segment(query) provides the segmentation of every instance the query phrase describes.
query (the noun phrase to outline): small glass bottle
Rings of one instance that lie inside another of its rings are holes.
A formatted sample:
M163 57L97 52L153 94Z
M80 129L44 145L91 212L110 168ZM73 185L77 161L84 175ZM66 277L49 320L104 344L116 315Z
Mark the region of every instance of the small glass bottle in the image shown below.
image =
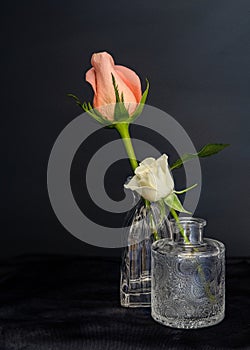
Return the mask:
M203 229L206 224L206 220L190 217L182 217L178 223L171 219L171 224L172 230L170 239L162 239L153 243L152 248L152 294L151 298L152 308L152 316L156 321L168 326L176 328L198 328L210 326L218 323L223 320L225 309L225 247L221 242L207 238L203 239Z

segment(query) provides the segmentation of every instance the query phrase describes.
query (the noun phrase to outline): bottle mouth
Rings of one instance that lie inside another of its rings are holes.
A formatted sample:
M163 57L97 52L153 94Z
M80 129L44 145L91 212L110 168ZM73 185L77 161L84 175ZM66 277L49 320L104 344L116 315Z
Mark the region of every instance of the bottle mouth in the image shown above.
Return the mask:
M172 239L177 242L181 243L186 242L184 243L195 244L201 244L203 241L203 229L205 225L206 227L206 220L200 218L188 217L180 217L178 222L176 222L174 218L170 220L171 230Z
M179 224L185 228L186 227L195 227L201 229L205 227L207 223L205 222L207 221L201 218L189 217L179 217ZM179 226L175 219L171 219L170 221L172 228L175 232L179 232Z

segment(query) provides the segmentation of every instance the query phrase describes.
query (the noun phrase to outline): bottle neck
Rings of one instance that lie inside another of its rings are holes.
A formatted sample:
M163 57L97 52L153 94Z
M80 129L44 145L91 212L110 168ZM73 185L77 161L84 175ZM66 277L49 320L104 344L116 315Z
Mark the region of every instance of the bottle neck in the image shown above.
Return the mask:
M180 217L178 223L174 220L175 219L171 220L171 239L177 243L177 244L186 245L196 245L203 244L203 231L206 224L206 221L202 219L198 218L188 217Z

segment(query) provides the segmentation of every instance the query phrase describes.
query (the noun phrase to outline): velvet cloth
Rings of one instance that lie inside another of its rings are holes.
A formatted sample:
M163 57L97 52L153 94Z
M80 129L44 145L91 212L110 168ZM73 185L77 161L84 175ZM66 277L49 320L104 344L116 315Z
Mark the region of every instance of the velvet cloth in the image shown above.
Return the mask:
M0 350L89 350L102 350L191 349L250 349L250 259L232 259L227 261L226 317L224 321L216 326L197 330L181 330L168 328L157 323L151 318L149 309L127 309L119 306L119 259L113 258L100 258L44 256L28 256L1 262L0 269Z

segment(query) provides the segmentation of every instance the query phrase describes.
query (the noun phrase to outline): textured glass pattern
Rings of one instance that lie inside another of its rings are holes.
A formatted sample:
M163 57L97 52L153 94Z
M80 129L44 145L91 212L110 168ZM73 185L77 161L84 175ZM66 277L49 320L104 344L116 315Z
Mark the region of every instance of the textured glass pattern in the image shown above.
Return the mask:
M153 232L154 230L157 234L158 238L162 238L167 237L168 233L164 215L166 210L155 203L151 204L150 207L146 207L144 201L140 200L130 213L127 224L129 225L124 230L126 242L127 242L128 246L124 248L123 252L121 268L120 293L120 297L121 305L125 307L151 307L151 247L156 238Z
M162 239L154 243L152 247L152 316L155 320L168 326L179 328L198 328L213 325L219 322L224 318L225 298L225 268L224 245L218 241L207 239L197 245L185 244L166 239Z

